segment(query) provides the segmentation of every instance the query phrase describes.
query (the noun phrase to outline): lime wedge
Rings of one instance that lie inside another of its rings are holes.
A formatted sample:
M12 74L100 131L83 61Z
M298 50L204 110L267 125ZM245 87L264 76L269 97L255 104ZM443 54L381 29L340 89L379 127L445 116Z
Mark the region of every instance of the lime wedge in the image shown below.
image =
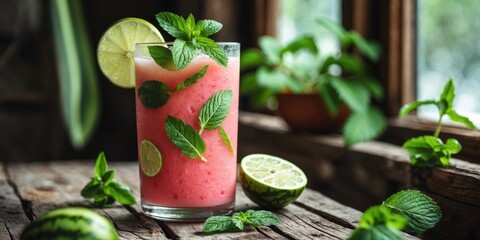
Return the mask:
M139 149L140 155L140 165L143 172L146 176L152 177L156 175L161 169L162 168L163 160L162 156L160 152L155 146L153 143L147 140L143 140L140 145L140 151Z
M134 47L136 43L151 42L164 42L163 37L155 26L142 19L130 17L132 18L128 18L120 19L107 29L100 39L97 50L97 60L101 70L108 79L113 83L118 86L126 88L135 88L134 63L133 65L134 55Z
M247 156L242 159L240 167L240 182L245 193L252 201L265 208L281 208L296 200L300 195L306 186L307 182L307 178L303 171L291 162L278 157L265 154L253 154Z

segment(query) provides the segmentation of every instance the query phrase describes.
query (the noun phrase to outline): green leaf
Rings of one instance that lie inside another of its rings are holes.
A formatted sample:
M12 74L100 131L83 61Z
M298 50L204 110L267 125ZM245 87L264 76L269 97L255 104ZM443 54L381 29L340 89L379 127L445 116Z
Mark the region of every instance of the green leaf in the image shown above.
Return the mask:
M352 111L357 112L365 112L368 108L370 101L370 95L368 89L361 83L357 81L353 80L342 79L334 77L332 77L331 80L332 87L334 87L338 93L341 99L349 106Z
M336 90L331 86L331 82L329 81L322 81L319 85L319 94L328 110L331 115L337 114L340 108L343 104L342 100L340 99L338 94Z
M173 59L177 69L182 69L186 67L191 61L195 55L196 51L196 50L192 43L190 42L185 41L181 39L176 39L174 42L172 50Z
M235 151L233 146L228 135L223 128L223 127L220 126L219 128L219 132L222 140L229 149L232 154L235 154Z
M403 144L403 148L410 153L410 160L412 165L422 167L431 167L439 165L441 166L445 164L440 162L441 158L447 164L450 158L450 154L448 150L446 150L441 139L432 136L424 136L413 138L408 140Z
M148 50L150 55L158 65L165 69L172 71L176 70L176 67L173 58L171 50L166 47L158 46L148 46Z
M96 179L92 179L89 183L87 183L81 191L81 196L85 198L93 198L95 197L103 194L103 191L101 183L97 180Z
M353 42L360 52L372 61L376 61L379 59L380 55L380 46L376 43L369 41L365 40L361 35L354 31L350 33L350 36L353 41Z
M357 228L348 239L351 240L401 240L403 239L400 234L400 231L391 228L383 225L380 225L369 228Z
M264 36L259 39L259 44L261 51L265 54L267 61L271 64L275 65L280 63L281 56L283 49L282 45L280 44L278 40L272 37L268 36Z
M263 56L261 52L257 49L248 49L244 51L242 51L240 59L240 68L242 71L253 68L257 67L263 64Z
M282 55L286 52L289 52L294 53L300 50L304 49L309 51L314 54L318 53L318 50L313 37L311 36L305 36L295 40L290 43L282 50L280 54Z
M200 111L199 117L200 133L205 129L212 130L219 127L224 120L228 114L231 105L232 99L232 90L222 90L222 91L215 93L203 106Z
M381 205L377 206L373 206L367 209L362 216L359 223L359 227L364 228L373 227L379 225L387 226L393 229L402 230L406 225L408 220L404 216L394 214L388 207Z
M459 141L455 139L449 138L446 143L445 146L445 148L448 152L452 154L456 154L460 152L462 148L462 147Z
M254 72L250 72L243 75L240 82L240 95L244 96L246 95L253 94L258 88L259 87L257 83L256 75Z
M403 216L408 219L408 223L405 229L406 232L417 234L422 233L432 228L440 221L442 214L437 204L429 197L416 190L403 190L389 197L383 204L389 208L394 213Z
M342 73L346 74L351 73L362 75L363 75L365 71L365 67L363 63L356 57L354 55L346 54L342 54L339 58L335 59L334 63L340 66L342 70Z
M177 86L175 91L179 91L195 83L204 76L207 70L208 66L209 65L205 65L201 70L190 77L178 85Z
M200 157L202 161L207 161L202 154L206 151L206 146L204 142L201 138L199 134L189 125L181 120L172 116L168 116L165 121L165 129L168 136L172 143L187 156L190 158L195 158Z
M249 210L246 212L248 216L249 215L245 222L250 225L254 227L261 226L268 226L280 224L280 222L277 216L273 213L269 211L261 210L257 211L251 210Z
M104 174L103 175L101 179L104 185L107 185L112 182L112 181L115 176L115 170L110 170L108 171Z
M433 104L435 105L438 103L434 100L426 100L424 101L415 101L408 104L403 105L399 112L399 116L402 118L406 116L412 111L416 109L421 106L425 105L429 105Z
M283 72L275 70L269 70L267 67L263 66L256 71L256 76L257 82L260 87L271 89L276 92L280 92L289 89L294 93L298 93L302 91L302 89L299 85L300 83L296 81L288 75Z
M225 52L217 43L210 39L205 37L200 36L195 38L196 42L195 40L196 47L198 47L202 52L206 54L219 64L225 67L228 65L228 58Z
M370 78L367 77L362 79L363 84L368 88L372 96L377 100L381 100L383 97L383 87L377 80Z
M93 206L96 207L100 207L98 208L109 206L114 204L116 199L109 195L103 195L94 198Z
M232 219L232 217L226 216L212 216L207 219L203 225L203 232L207 234L217 233L221 232L236 231L240 230L236 225Z
M373 106L364 112L353 112L347 120L343 128L343 134L345 141L346 146L350 146L357 143L373 139L381 135L384 131L386 127L386 120L382 112L377 108Z
M154 80L149 80L142 83L138 90L138 95L142 103L145 107L154 109L162 106L166 104L171 94L169 89L167 85L162 82Z
M449 80L444 87L443 91L440 97L440 101L445 101L446 105L443 109L439 110L442 112L440 113L445 113L453 107L453 100L455 96L454 90L455 92L455 87L451 78Z
M237 228L240 230L244 230L244 223L245 219L244 221L242 214L243 214L242 212L238 212L232 215L232 220Z
M194 18L193 14L190 13L186 20L186 22L185 27L187 31L186 31L190 38L191 36L192 38L191 32L192 34L195 26L196 26L195 22L195 18Z
M447 110L447 114L450 118L452 120L456 122L465 124L467 127L474 130L477 129L473 122L468 118L459 114L455 111L452 109L448 111Z
M97 69L95 51L91 45L90 37L88 31L83 1L76 1L55 0L47 2L51 5L52 28L53 37L56 54L51 59L51 65L56 63L59 75L58 78L60 87L58 96L60 97L59 102L62 108L63 118L69 139L76 150L80 151L87 145L93 136L97 128L101 114L100 105L102 107L100 93L101 89Z
M317 23L322 27L333 34L341 41L346 37L347 33L345 29L337 22L327 18L323 17L318 19L317 18Z
M220 23L214 20L201 20L198 22L203 21L204 23L202 24L204 24L203 28L201 31L200 35L204 37L209 37L209 36L218 32L222 29L223 25Z
M119 182L113 181L106 187L105 192L107 194L113 197L121 204L126 205L130 205L135 204L135 199L129 187Z
M186 40L190 40L188 37L187 32L186 23L185 19L173 13L167 12L161 12L155 15L155 16L161 27L168 33L174 37L178 39Z
M106 172L108 168L108 167L105 155L103 151L97 156L97 157L94 169L95 175L96 177L100 179Z

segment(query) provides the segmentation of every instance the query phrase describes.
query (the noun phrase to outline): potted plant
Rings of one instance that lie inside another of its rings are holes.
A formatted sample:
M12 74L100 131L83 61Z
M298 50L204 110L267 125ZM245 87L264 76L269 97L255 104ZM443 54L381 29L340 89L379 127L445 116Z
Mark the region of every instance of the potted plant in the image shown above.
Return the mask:
M341 26L330 20L322 19L317 22L334 35L338 41L340 49L336 54L324 55L312 36L303 36L284 46L273 37L265 36L259 39L260 49L248 49L242 52L241 61L242 76L241 85L241 94L249 95L256 105L265 105L272 98L277 100L279 113L292 128L298 130L310 130L320 132L337 131L341 126L346 146L378 137L383 131L386 125L385 117L379 108L372 104L374 100L382 99L383 91L382 86L369 75L365 59L376 61L379 56L379 47L374 43L366 40L355 31L347 31Z

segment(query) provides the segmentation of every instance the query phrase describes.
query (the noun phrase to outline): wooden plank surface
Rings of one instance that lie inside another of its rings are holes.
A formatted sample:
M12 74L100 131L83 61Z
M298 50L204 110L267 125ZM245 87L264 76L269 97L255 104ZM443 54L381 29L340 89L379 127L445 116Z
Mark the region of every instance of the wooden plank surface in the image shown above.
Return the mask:
M320 193L307 189L297 202L275 212L282 222L279 226L250 228L243 232L225 233L205 236L202 232L202 223L186 223L164 222L151 219L143 215L139 203L132 206L126 206L116 205L110 208L94 209L99 213L111 219L122 239L346 239L354 229L361 215L359 211L344 206L324 196ZM50 210L66 206L89 206L90 202L80 197L80 191L93 174L94 161L69 161L65 162L21 163L8 163L4 170L0 164L0 190L11 196L11 200L1 202L0 213L4 224L0 225L0 239L18 239L21 229L29 222L28 215L34 218ZM138 167L136 162L110 162L110 169L116 169L116 178L131 187L135 195L139 197ZM236 206L236 211L245 211L249 209L260 209L247 198L239 185L237 185Z

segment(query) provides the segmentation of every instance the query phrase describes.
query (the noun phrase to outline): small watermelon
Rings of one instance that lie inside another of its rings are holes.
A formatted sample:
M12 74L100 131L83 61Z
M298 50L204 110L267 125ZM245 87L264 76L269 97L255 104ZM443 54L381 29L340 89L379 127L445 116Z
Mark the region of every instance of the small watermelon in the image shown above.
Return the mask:
M30 223L26 227L23 231L20 240L43 240L69 239L102 240L117 240L119 237L112 223L108 219L92 210L86 208L76 207L67 207L51 211L35 219Z

